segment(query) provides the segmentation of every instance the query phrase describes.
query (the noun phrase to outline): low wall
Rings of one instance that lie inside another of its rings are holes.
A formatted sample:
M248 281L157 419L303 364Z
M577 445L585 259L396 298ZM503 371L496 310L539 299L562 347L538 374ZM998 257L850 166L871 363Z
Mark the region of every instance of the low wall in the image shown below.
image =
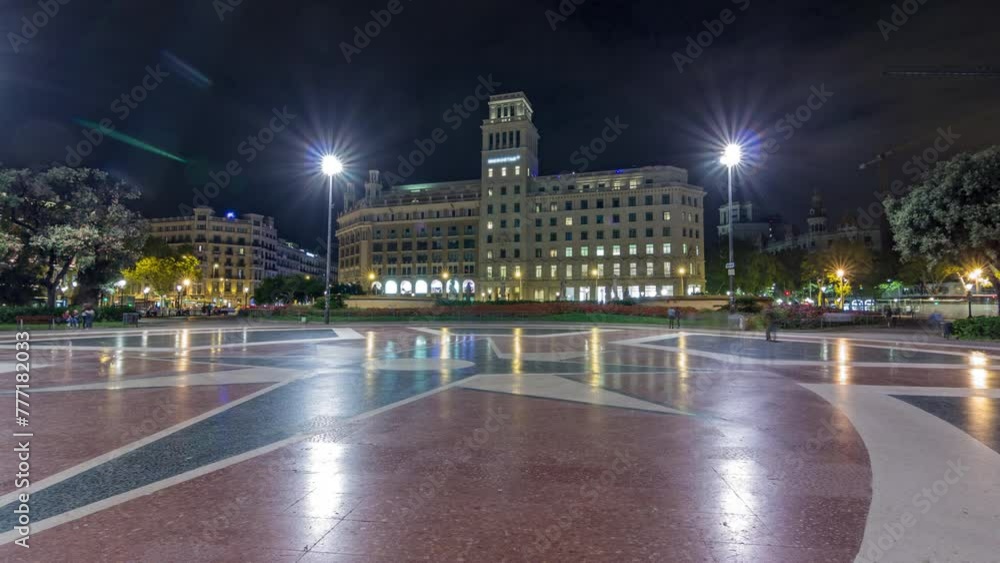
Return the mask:
M433 307L436 303L436 299L431 297L412 297L390 296L353 296L346 299L345 303L347 308L352 309L423 309Z
M644 299L638 302L639 306L671 308L669 307L682 308L691 308L701 311L714 311L728 306L729 301L727 296L693 296L679 297L664 297L649 299ZM761 302L766 303L771 300L762 299Z

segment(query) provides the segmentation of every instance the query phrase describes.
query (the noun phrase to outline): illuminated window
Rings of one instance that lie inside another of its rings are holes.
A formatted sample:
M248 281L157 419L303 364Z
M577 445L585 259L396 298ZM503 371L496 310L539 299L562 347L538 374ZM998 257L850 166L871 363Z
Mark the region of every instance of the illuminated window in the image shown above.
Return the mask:
M653 262L647 262L646 265L646 276L649 277L653 277L655 274L655 266Z
M565 247L565 258L569 258L573 257L573 248L571 247Z
M504 265L500 267L500 275L501 279L506 279L507 277L507 267L508 266Z
M663 250L662 254L666 256L669 256L672 252L672 244L670 243L663 243Z
M501 176L506 177L507 175L507 167L501 167Z
M549 254L550 258L558 258L558 252L557 250L553 248L554 249L550 249Z
M617 277L621 275L621 264L616 262L613 266L613 274L616 278Z
M490 167L488 170L488 177L490 178L494 177L494 168Z
M487 253L487 259L492 261L494 254L492 250L488 250Z
M620 256L621 254L621 246L619 245L613 245L612 248L612 255L615 256Z
M488 221L487 224L487 229L489 230L493 230L494 226L494 225L493 221Z
M605 256L605 251L604 246L596 246L596 256L601 257Z
M672 268L671 262L668 261L663 263L663 271L664 277L669 277L671 276Z
M635 263L630 263L629 266L629 273L631 277L636 277L638 274L638 270L637 266L639 266Z
M637 255L637 244L629 244L629 256L633 256Z
M573 226L573 217L569 216L567 216L564 221L565 226Z
M598 277L603 277L605 272L605 265L603 264L599 264L597 265Z
M558 269L557 271L558 266L556 265L550 265L550 277L555 280L558 276Z
M655 245L650 243L651 244L646 244L645 249L646 254L649 255L653 255L655 252Z
M663 220L666 221L670 221L671 219L671 212L669 211L664 211L663 214Z
M639 180L635 178L629 180L629 187L630 189L634 189L638 188L639 182Z
M541 279L543 274L543 269L542 265L536 265L535 268L535 278L537 279Z
M589 256L589 247L587 246L582 246L580 250L580 255L581 257L585 257Z
M518 175L518 177L521 173L521 168L518 164L518 166L515 166L515 175Z
M566 279L573 279L572 265L566 265L565 267L565 271Z
M685 255L685 257L688 253L688 245L687 243L683 243L682 246L682 255Z
M493 279L493 267L491 266L487 266L487 278L489 279Z

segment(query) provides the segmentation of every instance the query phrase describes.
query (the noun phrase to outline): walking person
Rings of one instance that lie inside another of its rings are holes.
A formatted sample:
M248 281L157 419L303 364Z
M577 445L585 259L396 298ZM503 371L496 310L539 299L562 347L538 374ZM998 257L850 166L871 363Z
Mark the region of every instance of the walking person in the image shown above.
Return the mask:
M668 310L668 328L676 328L675 326L677 319L676 320L677 313L675 308L671 307Z
M778 318L773 308L769 308L765 313L764 317L766 325L765 336L767 342L777 342L777 332Z

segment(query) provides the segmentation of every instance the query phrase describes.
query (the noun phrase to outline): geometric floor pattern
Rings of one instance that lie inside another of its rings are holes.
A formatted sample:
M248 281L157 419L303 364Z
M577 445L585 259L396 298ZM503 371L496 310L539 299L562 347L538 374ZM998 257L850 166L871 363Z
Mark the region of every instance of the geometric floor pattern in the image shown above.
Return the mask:
M2 419L10 447L0 461L0 561L15 561L562 562L701 562L1000 561L1000 347L942 341L919 333L849 336L783 333L781 343L765 343L760 335L641 327L508 324L297 326L192 323L188 328L31 334L31 427L15 427L13 414ZM16 439L17 432L30 432L30 549L19 546ZM14 339L0 334L0 398L14 405Z

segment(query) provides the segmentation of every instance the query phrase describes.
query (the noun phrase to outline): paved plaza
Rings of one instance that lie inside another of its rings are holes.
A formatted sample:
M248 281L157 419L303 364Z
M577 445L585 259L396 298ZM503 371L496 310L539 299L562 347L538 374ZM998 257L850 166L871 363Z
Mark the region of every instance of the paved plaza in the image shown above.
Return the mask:
M14 410L14 333L0 335L7 443L0 458L0 561L67 562L496 562L1000 562L1000 346L951 343L921 332L868 334L782 333L779 343L766 343L761 335L642 327L522 324L286 326L234 323L114 331L32 333L30 399L30 549L17 546L18 464Z

